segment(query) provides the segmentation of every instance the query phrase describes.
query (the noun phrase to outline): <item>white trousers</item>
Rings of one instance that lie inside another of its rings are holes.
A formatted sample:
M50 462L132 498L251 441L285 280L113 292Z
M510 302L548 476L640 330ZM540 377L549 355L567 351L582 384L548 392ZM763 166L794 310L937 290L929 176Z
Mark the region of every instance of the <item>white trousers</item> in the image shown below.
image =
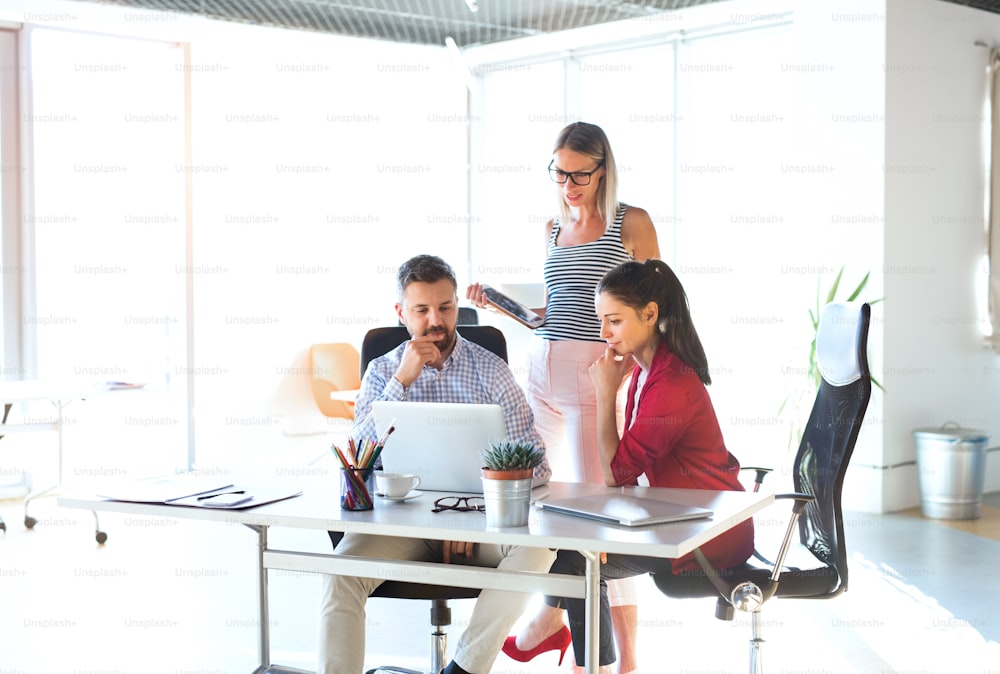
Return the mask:
M604 484L598 456L597 435L597 407L596 394L588 369L607 349L606 343L565 340L549 340L533 336L529 352L529 366L526 395L534 415L536 428L544 441L553 480Z
M596 393L588 369L606 351L607 343L570 340L549 340L533 336L529 349L528 364L527 398L533 412L536 427L546 446L546 453L554 480L598 484L605 484L598 454ZM608 582L610 606L636 605L637 599L634 579L626 578ZM623 407L620 403L619 428L622 424Z
M319 657L319 673L324 674L359 674L363 672L366 616L365 607L369 595L384 581L380 579L328 575L324 578L320 612ZM459 638L453 659L460 667L473 674L488 674L512 626L525 610L532 597L529 593L483 590L478 598L468 625ZM438 541L358 534L346 534L335 549L337 554L361 556L387 559L441 562L443 545ZM556 551L542 548L477 544L474 558L451 562L516 571L547 572L555 559Z

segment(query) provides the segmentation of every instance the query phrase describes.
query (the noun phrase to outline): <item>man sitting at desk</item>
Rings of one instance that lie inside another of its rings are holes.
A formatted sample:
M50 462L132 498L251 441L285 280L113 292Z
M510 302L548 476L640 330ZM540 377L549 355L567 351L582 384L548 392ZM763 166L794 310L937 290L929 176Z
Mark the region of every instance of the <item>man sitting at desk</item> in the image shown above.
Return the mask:
M357 439L376 436L372 408L373 400L405 400L422 402L493 403L503 406L508 438L543 445L524 395L504 360L457 334L457 282L451 267L437 256L419 255L403 263L397 272L397 314L412 338L387 354L372 361L365 372L356 403L352 435ZM513 571L547 572L557 555L554 550L503 545L490 545L346 533L334 549L337 554L406 560L469 564ZM320 616L320 671L324 674L360 674L364 665L366 599L384 581L380 579L325 575ZM532 598L528 593L482 590L469 623L461 635L452 662L443 670L447 674L488 674L508 632ZM547 461L535 469L534 485L545 483L550 475Z

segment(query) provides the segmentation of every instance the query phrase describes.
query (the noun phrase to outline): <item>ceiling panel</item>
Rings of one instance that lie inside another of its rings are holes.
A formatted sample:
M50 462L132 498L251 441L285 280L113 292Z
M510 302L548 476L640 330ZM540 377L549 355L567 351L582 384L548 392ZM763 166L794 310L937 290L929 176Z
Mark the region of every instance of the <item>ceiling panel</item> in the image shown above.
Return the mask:
M445 37L451 36L460 47L473 46L604 23L667 13L696 6L712 4L723 0L77 0L84 2L198 15L214 19L416 44L443 45ZM953 3L1000 14L1000 0L942 0ZM469 4L478 7L478 11L471 11Z
M471 11L466 0L93 0L78 0L94 3L194 14L215 19L314 31L416 44L443 45L446 36L451 36L460 47L479 45L591 25L666 13L694 6L711 4L719 0L469 0L479 11Z

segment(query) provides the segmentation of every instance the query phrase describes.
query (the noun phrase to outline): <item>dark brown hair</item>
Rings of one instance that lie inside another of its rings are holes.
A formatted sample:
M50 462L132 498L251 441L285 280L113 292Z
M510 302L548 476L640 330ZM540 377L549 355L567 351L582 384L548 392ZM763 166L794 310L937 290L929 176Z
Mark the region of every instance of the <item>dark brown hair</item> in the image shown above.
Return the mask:
M633 309L640 311L651 302L656 302L658 309L658 330L669 349L697 374L702 382L707 385L711 383L707 359L701 342L691 318L687 297L682 285L672 269L661 260L649 259L644 262L628 261L610 270L598 284L596 293L607 293Z
M413 282L434 283L447 278L457 290L457 281L453 270L449 264L439 257L425 254L413 257L401 264L397 272L397 290L399 301L401 302L406 288Z

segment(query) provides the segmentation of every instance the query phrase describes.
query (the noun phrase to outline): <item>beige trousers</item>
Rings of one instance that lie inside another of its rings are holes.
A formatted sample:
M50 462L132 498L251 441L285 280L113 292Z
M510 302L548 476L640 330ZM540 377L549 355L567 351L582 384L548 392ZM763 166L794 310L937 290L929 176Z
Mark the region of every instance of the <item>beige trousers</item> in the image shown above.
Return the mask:
M363 671L366 615L365 608L368 596L384 581L380 579L326 575L324 579L320 615L319 654L319 673L324 674L359 674ZM532 596L528 593L485 590L480 593L468 625L459 638L453 659L465 670L474 674L488 674L512 626L525 610ZM347 533L337 546L336 553L340 554L388 559L441 562L442 544L438 541ZM543 548L478 544L473 559L461 560L463 564L517 571L547 572L555 559L556 551Z

